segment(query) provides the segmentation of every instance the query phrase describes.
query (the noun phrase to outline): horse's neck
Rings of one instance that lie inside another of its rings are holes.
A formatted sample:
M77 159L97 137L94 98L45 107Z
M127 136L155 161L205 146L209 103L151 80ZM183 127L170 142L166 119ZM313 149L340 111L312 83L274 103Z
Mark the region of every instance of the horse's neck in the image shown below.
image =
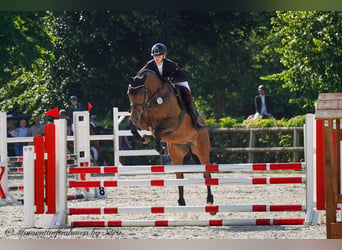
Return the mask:
M146 86L153 92L151 93L154 93L160 89L163 83L162 82L158 77L156 74L154 77L150 76L148 76L147 80L145 82Z

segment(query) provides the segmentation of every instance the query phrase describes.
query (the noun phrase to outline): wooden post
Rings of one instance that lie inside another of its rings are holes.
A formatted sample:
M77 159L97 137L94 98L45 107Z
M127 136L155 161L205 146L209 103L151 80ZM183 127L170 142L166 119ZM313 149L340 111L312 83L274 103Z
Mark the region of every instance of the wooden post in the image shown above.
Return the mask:
M337 205L342 202L342 196L339 189L341 180L340 179L340 120L342 117L342 93L325 93L319 95L316 111L316 119L323 119L323 125L324 164L326 207L326 230L328 239L342 239L342 222L337 220L336 211L337 213ZM336 127L334 128L334 122Z
M293 147L299 147L299 140L300 142L299 137L300 137L298 129L295 128L293 132ZM294 151L296 152L293 152L293 162L298 162L298 152Z
M255 147L255 142L256 134L254 130L252 129L250 129L249 147L250 149ZM251 150L248 154L248 163L253 163L254 161L254 152L252 151Z

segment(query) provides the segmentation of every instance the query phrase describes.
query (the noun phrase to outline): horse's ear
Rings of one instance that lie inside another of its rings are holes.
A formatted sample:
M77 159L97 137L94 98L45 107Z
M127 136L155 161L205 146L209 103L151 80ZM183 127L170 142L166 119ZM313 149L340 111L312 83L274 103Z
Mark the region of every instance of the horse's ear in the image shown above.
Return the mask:
M133 77L131 77L127 75L123 74L123 76L126 80L127 81L131 84L132 84L134 80Z
M147 77L145 73L141 75L136 77L138 81L142 82L143 84L145 82L146 78Z

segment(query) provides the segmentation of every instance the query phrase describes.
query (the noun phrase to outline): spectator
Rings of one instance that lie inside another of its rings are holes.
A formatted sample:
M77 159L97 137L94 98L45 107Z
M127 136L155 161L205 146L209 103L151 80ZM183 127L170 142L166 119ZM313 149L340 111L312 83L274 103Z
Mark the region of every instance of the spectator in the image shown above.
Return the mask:
M121 136L120 138L120 142L121 150L133 150L135 146L134 140L133 136ZM120 163L121 161L123 165L132 165L133 163L133 158L129 156L125 156L127 157L120 157ZM122 129L126 130L130 130L128 123L124 123L123 126L124 128Z
M91 140L90 143L90 147L91 159L92 163L96 165L98 163L102 161L102 156L101 152L100 145L99 141ZM97 122L97 118L95 114L94 114L90 116L90 135L96 135L101 134L102 130L103 132L103 127L98 125Z
M72 125L71 121L67 115L67 114L66 110L62 109L59 112L59 119L66 119L67 121L67 136L69 136L73 135L72 129ZM73 141L67 141L67 153L70 154L74 153L74 145Z
M7 123L7 137L16 137L15 130L15 125L14 127L13 122L9 121Z
M97 122L97 116L94 114L90 116L90 129L93 130L93 134L97 135L99 134L103 134L105 129L100 125Z
M28 136L34 137L40 135L44 135L44 124L43 126L40 122L40 118L39 116L35 116L34 119L34 125L30 127L28 134Z
M67 121L67 134L68 136L72 135L72 124L70 119L68 115L67 117L67 113L66 110L62 109L59 112L59 118L62 119L66 119Z
M14 126L12 121L7 121L7 137L16 137L15 126ZM13 143L9 143L7 144L8 146L8 155L11 156L15 156L15 145Z
M68 118L66 110L62 109L59 111L59 119L65 119L69 120L69 116Z
M256 112L254 116L253 120L257 120L260 117L264 118L262 119L270 118L274 119L274 117L272 115L272 106L271 97L268 95L266 95L266 87L263 85L259 85L258 89L259 93L260 94L255 97L255 104Z
M48 115L44 115L43 118L43 120L40 124L45 126L48 122L49 124L49 116Z
M85 111L84 106L83 107L82 103L78 102L78 100L77 96L74 95L70 97L71 104L67 109L67 115L71 121L72 124L73 122L73 112L76 111Z
M20 123L20 127L16 128L15 131L15 136L18 137L28 137L29 128L28 130L27 125L27 124L26 120L21 120ZM24 143L20 142L16 143L15 144L15 150L16 156L22 156L23 154L23 149Z
M172 162L171 158L169 154L165 155L160 155L160 164L165 165L171 165L172 163ZM165 142L161 142L161 146L166 148L167 150L167 143Z

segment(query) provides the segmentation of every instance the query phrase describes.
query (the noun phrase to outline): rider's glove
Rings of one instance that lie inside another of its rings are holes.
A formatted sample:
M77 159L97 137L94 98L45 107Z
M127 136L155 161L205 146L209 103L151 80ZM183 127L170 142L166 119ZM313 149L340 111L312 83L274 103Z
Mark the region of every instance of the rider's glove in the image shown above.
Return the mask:
M171 83L173 79L171 78L173 77L164 77L163 80L164 82Z

